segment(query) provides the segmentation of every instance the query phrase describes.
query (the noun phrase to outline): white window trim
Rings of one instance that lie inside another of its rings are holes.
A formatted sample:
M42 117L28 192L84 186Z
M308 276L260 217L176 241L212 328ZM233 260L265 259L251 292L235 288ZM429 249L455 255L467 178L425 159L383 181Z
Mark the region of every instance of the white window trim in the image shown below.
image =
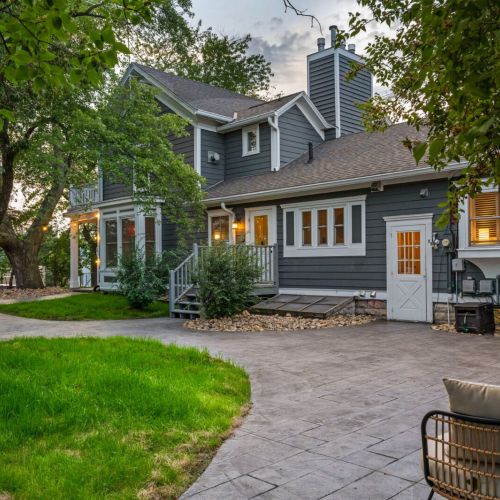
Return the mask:
M106 234L105 229L106 221L114 219L117 223L117 255L119 260L122 255L122 220L132 218L135 222L135 245L137 250L144 250L145 246L145 217L150 217L154 216L156 220L155 231L155 246L156 254L160 256L162 249L162 217L161 208L159 205L153 213L145 213L132 205L127 205L119 208L111 213L103 214L100 218L101 222L100 235L100 257L102 264L102 269L106 272L115 271L118 267L110 267L107 265L106 242Z
M263 206L259 207L245 208L245 244L253 244L254 236L253 232L254 228L251 222L251 217L257 212L266 212L269 216L269 244L273 245L277 243L277 206Z
M259 124L255 124L242 128L242 157L258 154L260 153L260 135L259 128L260 130ZM248 132L255 132L256 136L256 149L252 151L248 151Z
M358 256L366 256L366 206L366 195L358 196L287 204L281 205L283 212L283 247L284 257ZM333 245L334 235L333 218L334 208L344 208L344 235L345 245ZM328 245L318 245L317 238L318 234L317 211L323 209L328 209ZM351 214L353 205L361 205L361 243L352 243L352 233ZM302 246L302 215L303 211L312 211L312 245ZM295 212L294 237L294 246L286 245L287 238L286 217L287 212Z
M228 212L221 209L216 210L211 210L207 211L208 223L208 245L212 247L212 218L216 217L227 216L229 219L229 239L228 244L234 244L234 232L232 229L232 225L236 218L228 213Z
M460 217L458 227L458 238L459 242L458 255L459 258L475 258L500 258L500 245L470 245L470 214L469 208L470 199L468 195L459 205L459 209ZM481 191L485 193L498 191L498 187L494 186L485 186Z

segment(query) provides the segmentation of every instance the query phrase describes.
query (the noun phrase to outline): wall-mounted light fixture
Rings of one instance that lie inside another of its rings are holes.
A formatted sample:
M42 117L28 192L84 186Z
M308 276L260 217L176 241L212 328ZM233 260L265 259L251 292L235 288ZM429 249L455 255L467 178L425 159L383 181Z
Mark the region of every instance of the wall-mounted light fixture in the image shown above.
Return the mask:
M238 228L238 220L237 222L236 220L232 222L232 228L233 230L237 230Z
M422 188L419 193L420 197L423 198L428 198L429 196L429 189L427 188Z

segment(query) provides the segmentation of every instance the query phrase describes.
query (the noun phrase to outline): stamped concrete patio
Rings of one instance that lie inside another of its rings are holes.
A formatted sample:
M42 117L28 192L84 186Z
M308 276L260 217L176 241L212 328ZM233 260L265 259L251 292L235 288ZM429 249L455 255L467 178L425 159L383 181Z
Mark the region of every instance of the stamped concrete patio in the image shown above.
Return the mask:
M205 347L244 366L252 377L253 409L233 438L226 441L206 471L183 497L194 499L321 499L425 499L429 492L421 474L419 423L425 412L431 409L448 407L441 379L446 376L500 384L500 338L433 332L428 325L378 322L358 327L288 333L249 333L245 334L199 333L184 330L180 321L162 319L119 322L43 322L0 315L0 340L20 335L136 335L159 338L164 342Z

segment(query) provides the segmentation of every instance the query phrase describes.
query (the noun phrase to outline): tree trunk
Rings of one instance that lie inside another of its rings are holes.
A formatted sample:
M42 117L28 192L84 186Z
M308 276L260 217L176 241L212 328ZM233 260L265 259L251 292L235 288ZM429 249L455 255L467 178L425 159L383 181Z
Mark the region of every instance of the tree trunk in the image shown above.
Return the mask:
M11 265L16 281L16 287L21 289L30 288L38 289L39 288L44 288L44 284L42 278L39 267L38 254L38 249L31 245L31 248L24 244L20 245L16 245L16 248L5 250L6 253Z

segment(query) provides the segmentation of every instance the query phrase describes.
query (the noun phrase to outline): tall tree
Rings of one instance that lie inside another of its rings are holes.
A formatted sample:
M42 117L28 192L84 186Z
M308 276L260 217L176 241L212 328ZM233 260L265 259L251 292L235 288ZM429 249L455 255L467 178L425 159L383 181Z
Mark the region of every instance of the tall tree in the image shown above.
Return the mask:
M133 28L132 46L135 47L134 54L144 64L194 80L221 87L250 96L263 96L269 91L271 78L273 75L270 64L263 55L249 53L249 46L252 39L250 34L239 37L232 37L216 34L211 28L203 29L200 21L195 28L184 25L171 26L170 16L158 7L154 17L154 26L142 24Z
M406 142L418 163L426 154L430 164L439 171L448 164L465 160L468 165L449 193L448 211L456 211L457 201L468 194L473 195L480 191L484 179L489 183L500 184L500 3L491 0L358 0L359 5L370 8L373 17L368 19L357 13L351 14L348 36L352 37L367 29L368 24L374 22L392 27L392 35L378 35L366 48L365 65L374 75L380 84L392 88L391 98L375 96L365 108L367 125L371 128L385 128L388 118L394 121L403 120L416 127L428 126L428 140L423 143Z

